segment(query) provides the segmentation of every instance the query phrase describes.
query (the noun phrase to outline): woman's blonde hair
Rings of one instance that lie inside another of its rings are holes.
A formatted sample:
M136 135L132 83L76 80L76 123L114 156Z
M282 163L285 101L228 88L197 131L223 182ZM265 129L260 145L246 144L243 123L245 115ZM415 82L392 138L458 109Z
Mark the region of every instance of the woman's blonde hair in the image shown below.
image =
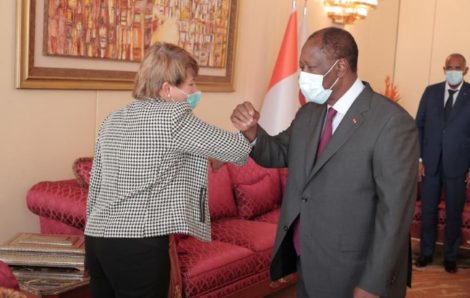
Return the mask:
M142 62L136 75L133 92L132 94L134 98L139 99L153 97L157 96L165 81L172 85L177 86L184 82L187 76L187 71L191 69L196 77L199 69L197 62L186 50L170 43L158 42L148 48Z

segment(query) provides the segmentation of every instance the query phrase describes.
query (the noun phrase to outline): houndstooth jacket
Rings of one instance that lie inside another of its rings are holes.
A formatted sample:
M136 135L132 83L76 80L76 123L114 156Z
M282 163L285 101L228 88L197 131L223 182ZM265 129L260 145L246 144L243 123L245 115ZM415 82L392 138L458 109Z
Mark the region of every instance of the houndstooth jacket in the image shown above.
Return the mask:
M87 219L85 235L97 237L140 238L179 233L189 234L202 240L209 241L211 237L209 212L208 207L207 182L208 156L223 161L244 164L252 147L241 133L231 133L203 122L193 115L190 106L183 102L166 102L159 99L137 100L108 116L101 125L96 145L87 205Z

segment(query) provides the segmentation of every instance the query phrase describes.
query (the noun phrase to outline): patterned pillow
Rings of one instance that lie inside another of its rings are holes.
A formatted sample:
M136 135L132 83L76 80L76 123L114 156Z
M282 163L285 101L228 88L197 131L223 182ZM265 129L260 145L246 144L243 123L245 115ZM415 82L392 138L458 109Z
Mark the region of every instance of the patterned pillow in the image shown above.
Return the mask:
M73 172L76 178L79 185L84 187L88 187L90 182L91 171L93 159L92 157L82 157L84 158L79 158L74 161L73 166Z
M238 213L234 198L232 187L230 174L226 166L223 166L215 172L209 168L208 173L208 200L211 219L212 220L228 217L236 217Z
M251 219L256 216L260 215L279 207L281 199L281 191L279 181L279 179L275 179L268 174L266 174L257 182L250 184L238 184L234 186L236 201L239 215L245 219Z

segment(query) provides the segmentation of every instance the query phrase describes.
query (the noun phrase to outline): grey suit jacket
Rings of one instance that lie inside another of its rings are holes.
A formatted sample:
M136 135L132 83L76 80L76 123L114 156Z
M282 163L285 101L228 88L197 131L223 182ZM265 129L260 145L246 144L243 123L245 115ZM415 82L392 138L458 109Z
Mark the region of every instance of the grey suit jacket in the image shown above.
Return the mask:
M271 268L271 279L276 279L295 271L296 257L292 242L292 224L300 213L300 226L302 275L310 297L350 297L355 286L386 297L404 297L406 292L409 230L413 214L416 191L419 150L416 125L409 114L398 105L376 93L367 85L352 105L335 132L322 155L315 162L315 156L326 111L326 105L306 104L299 110L289 129L272 138L260 127L258 131L256 144L251 154L260 165L271 167L289 167L289 172L278 227Z

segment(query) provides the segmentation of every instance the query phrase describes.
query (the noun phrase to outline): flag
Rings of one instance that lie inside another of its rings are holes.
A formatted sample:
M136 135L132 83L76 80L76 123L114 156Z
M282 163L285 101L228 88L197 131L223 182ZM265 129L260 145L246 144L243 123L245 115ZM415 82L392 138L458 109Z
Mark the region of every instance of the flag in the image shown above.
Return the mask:
M298 34L297 11L294 0L288 23L284 35L281 46L271 78L265 98L262 106L260 119L259 123L269 134L274 135L288 128L298 109L300 104L298 98L299 91L298 84Z

